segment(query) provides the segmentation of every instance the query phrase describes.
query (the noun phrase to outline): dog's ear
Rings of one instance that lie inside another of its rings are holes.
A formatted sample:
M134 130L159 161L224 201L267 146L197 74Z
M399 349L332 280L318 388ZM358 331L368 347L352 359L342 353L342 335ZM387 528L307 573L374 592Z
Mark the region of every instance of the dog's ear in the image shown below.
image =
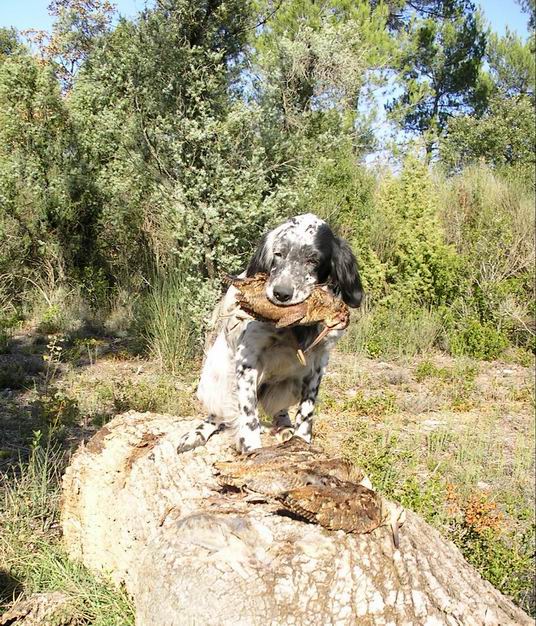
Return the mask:
M256 250L247 267L246 274L249 277L259 273L269 273L270 271L273 259L272 254L268 247L267 242L269 232L262 236L262 237Z
M359 273L356 259L348 243L341 238L335 237L334 240L331 261L331 277L336 290L338 290L344 302L350 306L355 308L360 306L364 294L361 279Z

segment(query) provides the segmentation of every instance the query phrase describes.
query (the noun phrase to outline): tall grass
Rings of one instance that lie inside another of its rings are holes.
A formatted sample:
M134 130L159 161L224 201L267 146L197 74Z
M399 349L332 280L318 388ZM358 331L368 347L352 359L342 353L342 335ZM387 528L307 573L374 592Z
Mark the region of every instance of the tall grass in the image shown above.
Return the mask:
M148 351L153 357L157 359L163 369L172 373L177 373L185 371L191 363L194 356L199 332L193 317L193 310L196 298L196 294L187 283L181 274L176 271L164 274L158 273L153 277L151 288L143 302L140 323L145 327L143 331Z
M442 322L439 314L427 307L407 305L399 308L379 306L372 308L365 307L363 311L352 323L340 344L341 350L345 352L365 354L371 357L398 358L428 353L434 347L443 333Z
M514 344L535 350L536 328L534 303L535 241L535 195L533 186L527 186L526 181L514 175L501 176L485 165L471 166L452 179L439 180L436 188L440 207L440 214L447 239L465 259L466 275L472 287L471 298L464 304L473 310L466 313L466 319L477 316L481 321L488 321Z
M66 460L65 453L49 442L42 444L38 433L34 439L29 461L19 465L15 472L3 476L0 480L0 569L3 573L4 589L0 589L0 602L7 604L13 599L10 594L29 596L34 593L60 591L68 596L73 623L88 624L95 626L131 626L134 622L133 609L126 594L94 576L80 564L69 560L61 545L59 526L60 476Z

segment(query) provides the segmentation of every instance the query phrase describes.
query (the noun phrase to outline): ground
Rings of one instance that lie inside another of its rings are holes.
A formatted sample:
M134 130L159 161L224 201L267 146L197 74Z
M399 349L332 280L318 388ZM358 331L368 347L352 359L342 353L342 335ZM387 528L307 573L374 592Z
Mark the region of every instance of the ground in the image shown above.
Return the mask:
M534 613L533 581L534 525L534 370L532 362L479 362L436 354L389 362L336 352L322 386L315 429L315 442L365 468L376 488L418 512L455 542L482 574L527 611ZM58 480L70 450L90 436L114 415L129 409L170 413L182 419L198 417L202 411L194 396L198 364L192 364L187 374L172 375L161 372L157 363L136 355L129 340L82 334L68 339L61 335L43 335L29 328L16 332L4 342L0 356L0 470L4 471L0 514L0 604L8 606L14 594L59 590L77 597L78 624L117 625L134 623L128 599L67 560L61 549L58 525Z

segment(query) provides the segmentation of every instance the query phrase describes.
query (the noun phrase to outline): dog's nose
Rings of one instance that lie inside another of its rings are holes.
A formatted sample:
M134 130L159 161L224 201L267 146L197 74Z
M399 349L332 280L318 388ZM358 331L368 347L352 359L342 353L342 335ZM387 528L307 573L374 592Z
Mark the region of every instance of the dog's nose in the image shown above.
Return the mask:
M275 299L282 303L287 302L290 300L293 294L293 290L292 286L286 285L279 285L273 288L273 294Z

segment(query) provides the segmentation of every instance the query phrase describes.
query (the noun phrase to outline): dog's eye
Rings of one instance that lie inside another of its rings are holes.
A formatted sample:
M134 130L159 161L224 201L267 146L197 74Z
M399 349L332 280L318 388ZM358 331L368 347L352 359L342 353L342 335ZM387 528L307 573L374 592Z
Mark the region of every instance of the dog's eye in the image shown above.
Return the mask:
M283 256L281 252L274 252L274 258L279 259L281 259Z

